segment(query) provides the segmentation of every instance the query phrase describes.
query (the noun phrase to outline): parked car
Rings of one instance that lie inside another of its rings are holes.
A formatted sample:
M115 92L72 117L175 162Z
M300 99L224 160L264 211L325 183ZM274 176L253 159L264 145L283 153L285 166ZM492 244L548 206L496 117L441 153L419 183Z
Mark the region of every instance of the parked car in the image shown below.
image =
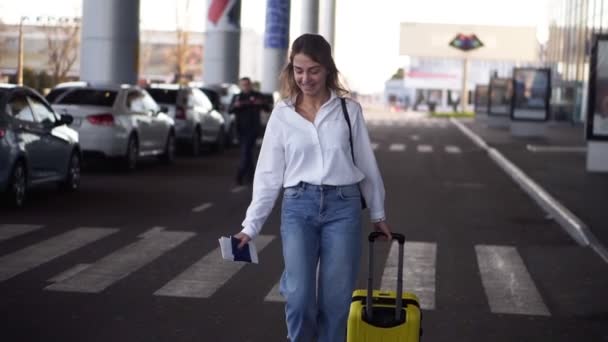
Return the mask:
M230 113L227 111L227 107L222 104L220 95L219 90L210 88L201 87L200 90L207 95L213 106L215 110L222 114L226 123L227 130L226 141L226 146L233 146L238 144L238 133L236 127L236 117L234 113Z
M208 145L215 151L222 151L225 145L227 132L229 132L229 122L227 123L225 119L213 106L210 100L202 91L197 88L172 84L152 84L147 89L148 93L160 104L166 107L169 115L175 120L175 129L177 141L183 145L187 145L193 155L199 155L202 145Z
M63 190L70 191L76 191L80 185L80 166L81 156L78 133L69 127L73 120L71 116L66 114L59 116L42 96L34 90L27 87L5 84L0 84L0 191L3 198L8 205L15 207L21 207L25 202L28 189L35 186L51 183L58 183Z
M135 85L96 85L87 83L64 87L68 89L54 99L52 106L58 112L72 115L74 119L71 126L80 133L80 144L84 157L97 156L108 158L118 158L125 169L130 171L136 169L139 158L147 157L156 157L166 163L173 162L175 154L175 126L174 121L166 112L167 108L161 108L145 90Z

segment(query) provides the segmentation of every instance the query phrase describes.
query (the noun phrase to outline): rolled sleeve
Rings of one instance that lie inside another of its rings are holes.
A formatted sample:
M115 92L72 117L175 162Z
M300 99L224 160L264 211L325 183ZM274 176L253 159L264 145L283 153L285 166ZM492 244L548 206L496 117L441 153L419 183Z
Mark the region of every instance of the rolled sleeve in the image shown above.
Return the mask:
M255 172L253 186L252 200L247 210L245 219L242 223L243 228L242 232L248 235L253 239L258 236L265 222L273 208L281 188L282 188L285 169L285 155L281 128L278 124L276 115L271 115L266 128Z
M365 199L370 212L370 218L372 222L376 222L385 219L385 211L384 207L385 195L385 190L382 178L373 150L366 125L363 116L361 106L355 102L353 125L353 144L356 166L365 176L360 185L362 194Z

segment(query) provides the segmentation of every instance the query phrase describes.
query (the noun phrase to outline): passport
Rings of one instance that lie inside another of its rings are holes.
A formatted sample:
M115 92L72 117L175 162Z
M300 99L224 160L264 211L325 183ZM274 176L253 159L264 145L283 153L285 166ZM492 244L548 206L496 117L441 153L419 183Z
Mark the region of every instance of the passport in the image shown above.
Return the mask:
M253 241L249 241L243 248L237 248L240 241L232 236L228 237L222 236L219 240L220 248L222 256L224 260L252 263L258 264L259 260L258 259L257 251L255 245Z

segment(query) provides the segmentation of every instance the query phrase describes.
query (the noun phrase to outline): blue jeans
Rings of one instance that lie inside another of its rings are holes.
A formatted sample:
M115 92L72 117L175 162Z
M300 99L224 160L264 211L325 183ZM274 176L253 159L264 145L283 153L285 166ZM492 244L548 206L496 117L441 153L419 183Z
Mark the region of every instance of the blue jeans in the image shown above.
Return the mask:
M285 269L280 281L280 292L287 301L285 309L288 334L291 342L309 342L317 338L317 342L333 342L344 341L352 293L356 284L361 250L361 211L360 192L357 184L344 186L320 186L301 183L297 186L286 188L284 192L281 219L281 232Z

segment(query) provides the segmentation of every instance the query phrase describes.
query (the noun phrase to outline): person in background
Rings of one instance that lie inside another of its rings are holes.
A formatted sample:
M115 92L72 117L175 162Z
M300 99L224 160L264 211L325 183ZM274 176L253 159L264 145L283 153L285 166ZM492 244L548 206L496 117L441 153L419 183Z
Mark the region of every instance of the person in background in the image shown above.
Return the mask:
M265 110L270 110L267 102L262 94L253 89L251 80L247 77L244 77L239 80L239 85L241 93L234 95L228 110L235 114L237 131L239 136L240 148L240 160L236 177L236 181L237 185L243 185L245 180L252 181L254 174L254 159L253 152L261 127L260 111Z
M391 232L385 218L384 204L385 190L364 120L360 104L348 97L345 101L352 128L352 156L349 138L349 127L342 108L342 98L348 93L339 81L339 74L331 54L331 46L321 35L305 34L293 41L288 63L281 73L282 99L274 108L267 125L255 173L252 199L240 232L233 236L240 240L240 249L258 236L282 188L281 236L285 268L280 283L280 292L286 299L286 323L290 342L331 342L344 341L352 292L355 288L363 239L361 229L362 195L369 207L374 230L383 232L390 240Z

